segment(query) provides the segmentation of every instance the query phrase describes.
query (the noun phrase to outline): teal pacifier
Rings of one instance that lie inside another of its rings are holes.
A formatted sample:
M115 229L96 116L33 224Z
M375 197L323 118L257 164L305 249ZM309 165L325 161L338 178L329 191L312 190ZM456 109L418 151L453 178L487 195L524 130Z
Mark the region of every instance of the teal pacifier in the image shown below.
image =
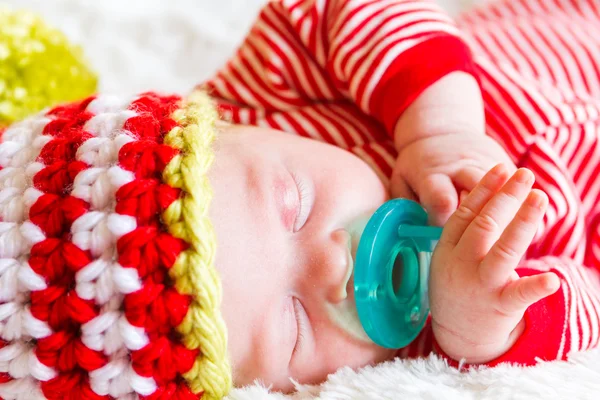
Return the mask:
M428 285L430 260L433 249L442 232L442 228L427 226L427 213L418 203L405 199L394 199L383 204L370 218L361 236L357 251L354 270L354 285L355 299L358 315L363 328L371 340L381 347L397 349L406 346L416 338L425 324L429 311Z

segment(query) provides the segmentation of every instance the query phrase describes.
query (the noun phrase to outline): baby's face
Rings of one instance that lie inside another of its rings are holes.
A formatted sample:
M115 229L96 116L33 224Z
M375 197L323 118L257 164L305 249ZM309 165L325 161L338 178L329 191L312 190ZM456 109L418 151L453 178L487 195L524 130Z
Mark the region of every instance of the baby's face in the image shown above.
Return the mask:
M218 241L216 262L223 284L222 312L229 331L229 349L236 385L250 384L257 378L279 390L292 390L291 377L302 383L317 383L342 366L358 367L392 358L392 351L358 341L335 325L327 313L327 306L354 297L349 271L352 266L351 236L345 229L357 217L372 212L387 199L386 189L370 167L351 153L323 143L268 129L242 126L223 126L216 147L216 160L210 176L214 191L211 215Z

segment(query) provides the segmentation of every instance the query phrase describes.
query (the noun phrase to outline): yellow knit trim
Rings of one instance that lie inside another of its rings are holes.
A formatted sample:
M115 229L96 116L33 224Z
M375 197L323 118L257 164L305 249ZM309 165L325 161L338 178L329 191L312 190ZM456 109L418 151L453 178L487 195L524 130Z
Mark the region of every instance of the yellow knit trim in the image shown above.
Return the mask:
M165 137L165 144L180 150L180 154L171 161L163 172L163 180L171 186L183 190L180 198L171 204L165 212L163 218L171 234L188 242L190 247L180 254L170 272L178 292L192 296L192 301L186 317L177 329L182 334L184 345L190 349L200 349L200 353L191 370L183 375L193 393L204 392L203 400L219 400L228 393L232 384L231 370L227 357L227 334L225 324L220 313L221 293L221 285L214 263L216 240L213 228L208 215L212 193L208 177L208 172L214 157L212 146L215 135L215 123L217 119L217 113L208 95L197 91L183 103L182 107L171 116L180 125L172 129Z

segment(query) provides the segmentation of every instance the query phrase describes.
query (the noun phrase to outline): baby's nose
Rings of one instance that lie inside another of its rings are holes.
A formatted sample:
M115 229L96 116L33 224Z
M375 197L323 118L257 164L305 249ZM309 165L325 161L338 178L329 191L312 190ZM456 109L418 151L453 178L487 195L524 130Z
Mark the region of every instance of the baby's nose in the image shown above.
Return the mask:
M325 283L326 297L328 302L333 303L338 303L346 299L347 295L347 286L353 271L353 262L351 254L351 235L344 229L338 229L331 233L329 244L324 249L324 254L322 268L323 283Z

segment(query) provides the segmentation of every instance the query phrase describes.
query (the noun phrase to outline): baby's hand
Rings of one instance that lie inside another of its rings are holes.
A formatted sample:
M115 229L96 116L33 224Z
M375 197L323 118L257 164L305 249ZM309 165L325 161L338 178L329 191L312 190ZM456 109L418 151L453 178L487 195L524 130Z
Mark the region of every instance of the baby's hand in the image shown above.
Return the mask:
M527 307L539 300L554 293L558 288L560 283L556 275L549 273L520 278L515 269L532 240L548 202L547 197L543 192L532 188L534 177L528 169L519 169L510 179L506 166L498 165L485 175L481 181L465 199L448 221L432 257L429 288L433 331L436 339L442 350L450 357L457 360L464 358L470 363L481 363L489 361L505 353L514 343L523 329L522 318Z
M482 178L484 174L497 164L502 163L506 165L511 173L515 171L516 167L502 147L494 140L482 133L449 133L419 139L409 144L403 148L398 157L391 181L390 190L393 197L403 197L416 199L429 213L431 224L442 226L456 209L461 199L460 193L468 194Z

